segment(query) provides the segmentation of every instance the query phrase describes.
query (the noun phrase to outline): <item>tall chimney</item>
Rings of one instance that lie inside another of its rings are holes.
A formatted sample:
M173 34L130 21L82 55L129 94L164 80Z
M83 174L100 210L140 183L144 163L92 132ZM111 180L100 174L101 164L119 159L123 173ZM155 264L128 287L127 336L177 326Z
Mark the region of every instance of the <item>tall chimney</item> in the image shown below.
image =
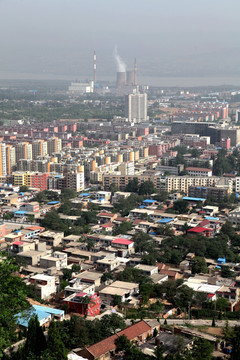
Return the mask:
M138 85L137 84L137 64L136 59L135 57L134 66L134 86Z
M94 85L96 82L96 53L94 49L93 61L93 65L94 75Z

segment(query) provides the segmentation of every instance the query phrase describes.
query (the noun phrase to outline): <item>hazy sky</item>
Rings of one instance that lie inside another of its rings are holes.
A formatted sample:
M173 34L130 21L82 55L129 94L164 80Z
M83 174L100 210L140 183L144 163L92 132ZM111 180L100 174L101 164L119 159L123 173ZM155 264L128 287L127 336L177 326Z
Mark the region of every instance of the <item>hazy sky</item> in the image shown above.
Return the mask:
M0 0L0 77L4 74L11 74L16 77L24 73L73 78L77 77L83 79L92 76L92 58L94 48L97 53L98 78L108 77L114 79L116 69L113 57L113 49L117 44L119 53L129 67L133 66L133 60L136 55L140 74L148 76L226 76L240 76L240 0L91 0Z

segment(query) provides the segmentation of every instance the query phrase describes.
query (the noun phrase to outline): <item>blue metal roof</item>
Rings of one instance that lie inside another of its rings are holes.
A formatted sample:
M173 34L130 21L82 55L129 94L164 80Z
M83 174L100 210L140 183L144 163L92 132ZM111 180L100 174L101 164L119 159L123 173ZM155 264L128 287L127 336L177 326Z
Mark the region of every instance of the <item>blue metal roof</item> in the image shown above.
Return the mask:
M146 199L142 202L145 203L152 203L156 202L156 200L148 199Z
M142 205L139 206L140 209L143 209L147 206Z
M37 305L33 305L33 306L37 311L41 311L46 312L50 314L57 315L64 315L64 310L57 309L49 307Z
M183 200L190 201L202 201L202 202L206 200L205 198L190 197L186 196L182 198Z
M160 220L159 219L158 223L162 223L162 224L170 222L174 220L173 218L164 218Z
M55 309L48 307L36 305L33 305L31 308L24 311L15 315L16 321L19 325L26 327L28 327L28 324L31 318L35 315L37 315L39 321L43 320L49 317L49 315L64 315L64 311L63 310Z
M14 212L14 214L23 215L27 213L26 211L19 211L21 210Z
M85 197L90 196L90 193L83 193L78 196L80 196Z
M46 204L48 205L55 205L59 203L59 201L51 201Z
M48 317L49 317L50 314L46 312L40 311L38 309L38 311L33 308L29 309L31 310L25 310L24 312L16 314L15 316L17 324L22 325L20 326L28 327L29 322L31 318L35 315L37 315L39 321L43 320Z
M206 216L205 219L210 220L219 220L219 218L218 217L214 217Z

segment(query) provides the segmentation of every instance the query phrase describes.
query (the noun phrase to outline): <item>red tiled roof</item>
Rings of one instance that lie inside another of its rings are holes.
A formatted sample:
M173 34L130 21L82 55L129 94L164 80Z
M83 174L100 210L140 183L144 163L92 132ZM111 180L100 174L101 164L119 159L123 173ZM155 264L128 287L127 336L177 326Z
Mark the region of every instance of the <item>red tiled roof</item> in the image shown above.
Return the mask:
M12 244L15 245L22 245L24 243L20 241L16 241Z
M210 172L213 170L205 168L191 167L189 167L185 169L188 171L199 171Z
M40 229L38 230L43 230L46 228L39 226L31 226L24 229L27 230L32 230L32 231L36 230Z
M118 337L117 335L113 335L109 337L87 348L87 350L95 357L93 358L97 358L106 353L110 351L115 349L115 341Z
M112 217L116 214L108 213L101 213L96 216L99 216Z
M129 340L131 340L137 337L150 330L151 330L151 328L145 321L141 321L119 332L118 335L113 335L93 345L88 347L87 350L96 358L116 348L115 344L115 340L120 336L122 335L126 335Z
M206 219L204 220L199 223L199 226L204 227L206 225L210 224L209 220Z
M208 294L207 297L209 298L213 298L215 294Z
M110 227L114 227L114 224L110 222L106 223L102 225L100 226L104 228Z
M114 244L129 245L133 243L134 242L127 239L121 238L119 238L114 240L113 239L112 244Z
M201 227L196 227L192 228L186 231L190 232L201 233L207 231L211 231L212 233L212 229Z
M141 321L123 330L118 333L118 336L124 335L130 340L131 340L144 333L152 329L151 328L145 321Z

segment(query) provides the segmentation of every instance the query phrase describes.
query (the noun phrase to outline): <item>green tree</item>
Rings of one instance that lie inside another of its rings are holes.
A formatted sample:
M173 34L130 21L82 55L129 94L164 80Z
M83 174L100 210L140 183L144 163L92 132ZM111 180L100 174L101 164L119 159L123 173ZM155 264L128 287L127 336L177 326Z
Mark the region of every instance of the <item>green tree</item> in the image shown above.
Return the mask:
M174 232L170 225L159 225L157 229L156 228L156 233L157 235L170 236L170 237L174 235Z
M80 272L81 268L81 266L76 264L73 264L72 267L72 272L76 273Z
M141 184L139 188L139 192L138 190L139 195L150 195L156 192L156 188L155 190L154 185L152 181L148 181L141 183Z
M137 193L139 188L138 181L137 177L136 179L135 177L134 179L129 181L128 184L125 189L126 192L130 192Z
M116 352L125 351L129 351L131 347L131 343L126 336L127 335L120 335L120 337L119 335L115 341L116 348Z
M227 308L229 308L229 304L228 300L223 297L218 297L216 301L216 309L220 311L226 311Z
M61 198L65 200L75 198L77 195L75 191L71 189L67 188L64 188L61 193Z
M232 351L230 357L231 360L239 360L240 348L240 326L235 326L235 327L232 333L231 337Z
M208 270L206 262L204 257L197 256L195 257L194 257L192 265L192 274L207 273L208 273Z
M46 340L39 322L38 319L37 315L34 315L29 321L27 335L25 344L23 349L26 356L33 356L31 355L39 356L43 353L42 352L46 350L47 345Z
M112 183L109 188L109 191L110 189L112 196L115 192L119 191L118 186L117 188L116 184Z
M173 209L176 211L180 214L186 213L188 210L188 202L185 200L177 200L173 205Z
M193 346L191 352L192 358L195 360L212 360L212 355L214 348L212 344L207 340L200 338L196 338L193 343Z
M87 238L86 242L87 246L87 249L90 251L95 245L95 240L91 238Z
M27 192L29 190L28 186L22 185L21 187L20 185L19 192Z
M70 280L72 278L72 274L73 270L71 269L65 268L62 270L63 274L63 279L66 280Z
M13 259L4 257L0 255L0 276L1 280L0 285L0 309L1 307L0 316L0 357L2 356L3 350L13 342L16 341L16 329L15 314L29 307L29 305L26 299L27 291L25 283L23 282L21 278L15 275L19 268L14 263Z
M222 266L221 269L221 276L224 278L232 278L234 276L234 272L230 270L229 266Z
M120 234L124 235L128 233L132 228L132 223L128 221L123 221L122 223L113 230L113 236L116 236Z
M101 283L104 283L109 280L114 280L114 277L112 273L108 272L104 272L101 278Z
M162 345L159 345L154 349L154 353L156 360L163 360L164 358L164 349Z
M121 296L117 295L113 295L112 304L112 306L115 306L120 307L121 303Z
M103 327L107 329L112 333L115 333L117 329L122 329L126 328L126 324L123 318L117 314L115 313L110 314L112 315L107 315L103 316L101 320L102 324L102 328Z
M55 321L51 321L48 332L47 349L47 353L52 359L53 360L67 360L67 351L63 342L62 342L60 334L57 326Z
M215 319L213 316L212 323L212 327L215 327L216 326Z

